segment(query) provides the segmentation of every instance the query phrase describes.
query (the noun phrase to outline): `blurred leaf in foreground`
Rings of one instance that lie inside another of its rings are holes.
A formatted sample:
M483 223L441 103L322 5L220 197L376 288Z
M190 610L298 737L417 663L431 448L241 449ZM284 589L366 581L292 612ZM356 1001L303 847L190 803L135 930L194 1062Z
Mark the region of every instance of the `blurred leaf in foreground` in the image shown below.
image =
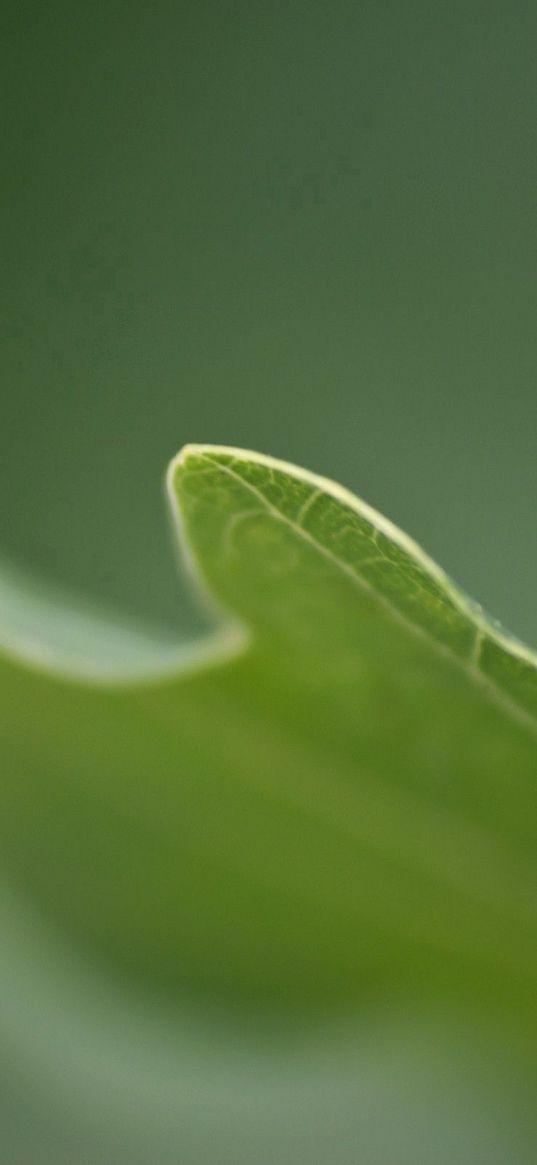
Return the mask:
M536 828L537 658L489 621L406 536L340 486L258 454L210 446L188 446L170 467L168 485L184 554L211 610L214 628L196 645L177 647L57 606L5 572L0 593L3 652L0 675L2 696L1 869L8 884L95 965L164 998L207 1000L260 1014L308 1017L357 1012L375 1003L426 999L473 1009L519 1031L534 1031L537 972Z
M410 540L342 488L267 457L220 448L190 446L171 465L168 482L184 549L195 575L220 610L217 630L182 655L165 646L149 651L112 641L108 662L88 673L89 651L40 650L38 615L31 643L12 633L2 663L3 716L2 867L5 874L82 946L152 983L249 1002L323 1006L396 989L462 991L532 1013L537 977L537 903L535 893L537 667L535 657L488 622Z

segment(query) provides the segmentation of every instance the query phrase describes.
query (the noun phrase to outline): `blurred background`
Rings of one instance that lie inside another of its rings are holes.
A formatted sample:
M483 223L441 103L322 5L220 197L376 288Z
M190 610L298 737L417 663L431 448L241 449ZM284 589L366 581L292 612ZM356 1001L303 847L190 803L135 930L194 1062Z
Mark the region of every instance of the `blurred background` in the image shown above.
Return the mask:
M537 423L537 9L534 4L349 2L138 2L17 4L7 0L2 23L3 180L1 308L0 549L9 559L100 604L188 635L198 620L176 568L161 486L166 463L186 440L234 444L286 458L342 481L416 537L468 591L516 633L537 647L536 427ZM500 1164L533 1161L532 1149L502 1142L506 1124L465 1085L460 1069L442 1065L431 1085L431 1041L397 1034L365 1046L344 1087L323 1051L293 1117L285 1114L286 1079L280 1067L249 1096L240 1070L230 1083L227 1063L200 1112L162 1098L158 1082L180 1070L150 1060L130 1077L110 1078L106 1046L84 1045L84 1071L76 1076L77 1051L89 1037L76 1035L76 1006L58 1011L54 1072L48 1043L39 1083L28 1080L28 1048L40 1065L40 1014L17 1013L17 987L26 974L27 998L46 945L39 942L12 977L13 999L4 994L0 1097L5 1163L93 1165L174 1162L217 1165L353 1162L358 1116L369 1165L397 1164L435 1161ZM137 1110L147 1093L154 1126ZM356 1071L362 1084L360 1111L356 1106ZM193 1072L187 1047L182 1070Z
M535 67L537 11L531 3L316 3L142 3L138 2L19 4L9 2L3 16L2 421L0 428L0 544L8 556L106 604L187 630L191 618L175 567L160 486L166 462L185 441L223 442L270 452L341 480L408 530L481 602L517 633L537 645L536 429L537 413L537 101Z

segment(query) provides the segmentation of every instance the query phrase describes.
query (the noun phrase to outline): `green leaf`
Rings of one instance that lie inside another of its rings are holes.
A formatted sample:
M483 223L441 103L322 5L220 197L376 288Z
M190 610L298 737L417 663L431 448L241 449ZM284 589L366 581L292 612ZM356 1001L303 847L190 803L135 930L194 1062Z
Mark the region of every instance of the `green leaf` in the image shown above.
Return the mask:
M0 833L2 873L58 928L93 956L152 987L259 1006L329 1008L405 993L464 999L533 1019L537 981L536 818L537 658L491 623L406 536L340 486L261 455L207 446L188 446L171 466L168 481L184 554L213 611L214 630L200 643L184 649L73 614L69 633L56 605L18 591L6 575L0 598L6 629L0 679L3 705Z

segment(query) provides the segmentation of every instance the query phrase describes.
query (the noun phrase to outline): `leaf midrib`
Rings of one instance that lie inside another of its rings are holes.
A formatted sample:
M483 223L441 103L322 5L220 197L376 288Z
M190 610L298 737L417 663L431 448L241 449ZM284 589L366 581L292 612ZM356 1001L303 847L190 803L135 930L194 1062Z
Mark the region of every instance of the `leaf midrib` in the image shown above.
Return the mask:
M251 494L276 521L284 524L298 537L311 546L334 567L356 586L375 600L399 626L427 643L439 657L455 662L468 677L481 689L491 702L498 706L516 723L537 738L537 717L522 705L482 669L480 661L483 644L486 639L497 644L504 653L516 658L513 653L509 653L503 640L495 632L493 625L472 620L470 608L463 614L474 627L474 636L468 657L461 655L429 633L427 629L409 618L366 580L354 567L343 561L306 529L281 511L254 485L207 449L199 449L197 455L219 471L224 473ZM340 506L345 504L338 498ZM323 495L320 489L318 496Z

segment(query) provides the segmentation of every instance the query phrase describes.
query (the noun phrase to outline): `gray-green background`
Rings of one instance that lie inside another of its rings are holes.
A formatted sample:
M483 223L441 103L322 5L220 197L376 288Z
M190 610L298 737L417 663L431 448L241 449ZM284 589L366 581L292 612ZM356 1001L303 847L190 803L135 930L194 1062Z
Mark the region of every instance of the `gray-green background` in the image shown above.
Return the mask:
M2 397L0 448L0 544L8 555L111 605L186 626L160 487L166 461L187 439L238 444L270 452L339 478L408 529L483 603L516 631L537 643L535 494L537 246L537 10L533 4L349 2L264 4L114 0L94 5L53 1L46 5L8 5L3 31Z

